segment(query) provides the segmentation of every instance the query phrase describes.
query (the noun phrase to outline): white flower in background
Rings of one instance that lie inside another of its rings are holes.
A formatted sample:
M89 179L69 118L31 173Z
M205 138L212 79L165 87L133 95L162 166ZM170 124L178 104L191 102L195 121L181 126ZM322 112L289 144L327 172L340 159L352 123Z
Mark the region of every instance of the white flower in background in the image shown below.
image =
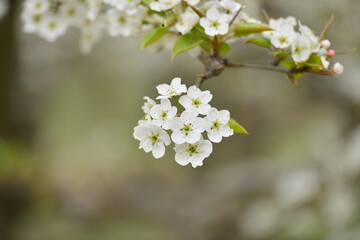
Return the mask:
M192 144L196 142L200 141L201 137L202 137L201 133L205 131L205 119L198 117L198 112L194 111L187 110L182 113L180 117L175 117L169 121L168 126L173 132L171 135L171 139L177 144L190 143Z
M143 106L142 105L142 109L145 114L145 119L150 119L151 117L150 112L152 108L156 105L156 102L152 99L146 96L143 98L145 101L145 102Z
M230 128L228 123L230 119L230 112L226 110L222 110L218 111L216 108L212 108L208 113L206 117L204 118L206 122L206 127L207 135L210 141L217 143L221 142L223 136L224 137L228 137L232 135L233 135L233 130Z
M204 91L202 91L198 88L195 86L191 86L188 90L187 95L184 95L180 97L179 102L182 106L184 106L186 110L196 111L200 114L206 115L209 111L211 108L210 104L208 104L211 100L213 96L208 90Z
M4 17L7 12L9 7L8 2L7 0L0 0L0 19Z
M80 22L82 22L86 12L84 5L78 3L73 0L74 1L69 1L65 2L62 4L60 6L59 12L62 19L68 23L70 25L77 25L82 23Z
M189 5L193 5L193 6L197 5L200 1L201 0L185 0Z
M303 62L304 62L309 59L310 56L312 52L311 48L311 44L309 40L306 36L300 35L299 34L292 46L292 57L294 61L298 63Z
M23 24L23 28L24 32L29 33L34 33L39 31L40 26L42 23L44 19L44 16L42 15L35 15L27 12L23 12L21 16L24 26Z
M210 36L221 35L228 33L229 27L229 23L228 21L229 19L227 14L221 13L219 11L216 7L213 7L206 11L206 17L201 18L200 21L200 25L205 29L205 33Z
M155 11L164 11L168 10L172 8L181 2L180 0L158 0L150 3L150 8Z
M344 68L342 64L337 62L337 63L334 64L333 69L333 70L336 75L340 75L344 72Z
M299 30L302 35L307 37L310 43L310 48L313 53L317 53L320 49L321 46L319 42L319 39L310 28L305 25L302 25L300 21L299 22Z
M39 30L39 35L46 40L50 42L51 42L55 41L58 37L64 34L67 29L68 25L58 17L50 15L44 15L44 18L40 25Z
M160 96L157 97L157 99L160 99L169 98L173 96L181 95L182 93L186 93L187 89L186 85L182 84L181 83L181 78L174 78L171 83L170 85L166 84L161 84L156 87Z
M101 9L102 5L102 0L87 0L88 7L87 16L90 20L95 20L95 19L98 15Z
M126 10L129 14L129 10L131 13L134 9L136 12L136 9L139 5L141 2L141 0L103 0L103 2L112 6L116 8L121 11L122 11Z
M203 164L203 160L209 156L212 152L213 148L211 142L207 140L203 140L202 138L197 142L192 144L188 143L182 144L176 144L174 148L175 152L176 152L175 157L176 162L181 165L184 166L190 163L191 163L192 167L196 168L198 166L202 166Z
M106 14L107 20L109 24L108 27L109 35L112 36L118 36L120 35L124 37L127 37L134 34L139 28L141 21L137 16L130 16L126 14L126 12L115 10L117 9L109 9Z
M24 2L25 11L27 12L36 15L43 14L47 12L49 10L50 6L50 1L46 0L28 0Z
M179 20L176 24L175 26L176 30L183 34L183 35L187 33L196 25L199 20L199 16L190 8L187 8L185 12L180 15Z
M161 103L152 107L150 111L151 116L153 119L152 123L158 126L162 126L165 129L169 129L168 123L168 119L169 120L175 117L177 113L177 109L176 107L171 105L171 103L169 99L161 99Z
M320 42L322 43L320 43L323 48L327 49L331 46L331 42L327 39L325 39Z
M165 146L166 146L170 145L171 141L169 135L161 128L146 121L140 121L138 127L137 125L134 129L134 138L140 141L140 144L139 149L144 149L145 153L152 152L154 158L160 158L164 156L165 152Z
M293 171L286 172L279 177L277 183L275 190L277 198L281 205L285 207L297 207L302 204L312 199L320 188L320 181L318 172L312 168L304 168L302 169L297 169Z
M219 3L221 7L222 7L224 11L228 16L228 20L231 21L234 16L235 16L242 6L242 5L236 2L237 1L229 0L221 0Z
M95 44L99 41L102 35L101 34L101 29L98 22L93 22L86 18L83 22L83 27L81 27L80 47L81 52L84 54L88 54L92 49Z

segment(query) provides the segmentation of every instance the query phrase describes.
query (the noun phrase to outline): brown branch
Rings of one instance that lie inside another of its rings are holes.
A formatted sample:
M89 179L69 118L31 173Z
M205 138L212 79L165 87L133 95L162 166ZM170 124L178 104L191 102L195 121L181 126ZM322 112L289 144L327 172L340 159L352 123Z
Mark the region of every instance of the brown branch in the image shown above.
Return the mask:
M331 15L330 19L326 22L322 31L320 35L319 39L322 40L330 27L331 26L333 22L335 17L333 16L335 15Z
M243 67L259 69L267 70L272 71L283 73L288 73L288 70L282 69L278 67L271 65L254 64L242 63L231 62L227 62L226 67Z
M231 26L238 16L243 9L245 5L246 0L245 0L235 15L232 19L229 24L229 28Z

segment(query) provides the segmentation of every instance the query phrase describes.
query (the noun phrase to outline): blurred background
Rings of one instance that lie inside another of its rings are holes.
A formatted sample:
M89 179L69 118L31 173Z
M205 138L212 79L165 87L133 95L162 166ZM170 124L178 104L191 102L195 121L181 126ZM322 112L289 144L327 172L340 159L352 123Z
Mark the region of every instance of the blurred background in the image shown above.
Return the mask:
M158 53L141 51L137 39L104 38L89 55L80 54L78 44L78 32L71 31L55 43L48 43L34 35L23 34L20 18L21 1L13 1L9 11L0 21L0 240L99 240L181 240L185 239L202 240L271 240L360 240L360 52L337 56L335 60L345 64L345 73L338 78L306 75L295 88L282 74L249 69L228 69L221 76L207 81L203 87L214 94L213 105L219 109L227 109L250 132L249 136L237 135L215 144L213 153L200 168L182 167L175 162L173 152L168 150L164 158L158 160L138 149L138 142L132 138L133 128L142 115L143 96L156 97L155 85L168 82L175 76L181 77L188 86L194 83L196 73L202 72L202 64L184 53L171 62L169 50ZM272 18L293 15L312 28L319 34L326 20L334 13L336 19L328 35L336 51L360 47L360 1L356 0L271 0L248 0L247 12L262 20L261 9L266 9ZM234 60L253 63L269 63L271 59L267 51L237 42L228 58Z

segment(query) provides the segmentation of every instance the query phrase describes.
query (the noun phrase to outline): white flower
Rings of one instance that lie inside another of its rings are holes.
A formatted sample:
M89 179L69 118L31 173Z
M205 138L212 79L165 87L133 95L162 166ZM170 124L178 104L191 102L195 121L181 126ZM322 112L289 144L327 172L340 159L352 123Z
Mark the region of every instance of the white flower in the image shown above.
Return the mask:
M93 47L100 39L102 35L101 36L101 31L100 24L96 21L91 21L87 18L85 18L84 20L83 18L83 23L81 29L80 45L80 49L82 53L87 54L91 51Z
M37 15L46 13L49 10L50 6L50 2L47 0L28 0L24 3L25 7L25 11L29 13Z
M330 64L329 60L328 59L328 53L326 49L325 48L321 48L318 53L318 54L320 57L322 63L325 69L329 69L328 68Z
M145 101L145 102L143 106L142 105L142 109L145 114L145 119L150 119L151 115L150 114L151 109L156 105L156 102L152 99L146 96L143 98Z
M55 41L58 37L64 34L67 29L68 25L60 18L52 15L45 15L44 18L39 27L39 35L46 40L50 42L51 42Z
M103 0L103 2L112 6L116 8L121 11L122 11L126 10L127 12L132 11L137 8L141 1L142 0Z
M154 1L149 4L150 8L155 11L165 11L172 8L181 2L180 0L157 0L159 1Z
M285 28L292 29L296 26L297 23L295 18L291 16L290 16L286 18L272 19L272 17L269 21L269 27L275 30L273 31L265 31L261 34L266 37L271 38L276 31L281 30L285 25Z
M206 129L209 140L213 142L217 143L221 142L223 136L224 137L228 137L232 135L233 135L233 130L230 128L228 123L230 119L230 112L226 110L224 110L218 111L216 108L212 108L209 112L207 116L204 118L206 122Z
M294 42L297 37L297 35L295 31L294 32L294 28L288 25L283 25L281 29L275 31L270 38L272 45L278 48L282 49L290 47Z
M156 158L161 158L165 153L165 146L166 146L170 145L171 141L169 136L163 129L158 126L152 124L147 121L139 121L139 125L134 128L134 138L140 141L140 144L139 149L143 149L147 153L151 151L155 159Z
M164 129L169 129L168 123L168 119L169 120L175 117L177 112L177 108L176 107L171 105L171 103L169 99L161 99L161 104L156 105L151 108L150 112L151 116L153 119L152 123L158 126L163 126Z
M187 110L182 113L180 117L175 117L169 121L168 126L173 132L171 135L171 139L177 144L182 144L186 142L193 144L201 139L201 133L205 131L205 119L198 117L198 112L194 111Z
M336 75L340 75L344 72L344 68L342 64L337 62L337 63L334 64L333 69L333 70Z
M206 11L206 17L201 18L200 21L200 25L205 29L205 33L210 36L221 35L223 35L227 33L229 29L228 16L227 14L220 13L216 7L213 7Z
M185 34L189 32L195 25L198 21L199 20L199 16L190 8L187 8L185 12L184 13L180 15L179 19L181 19L176 23L175 27L177 31L184 35Z
M76 25L81 23L86 12L84 7L80 4L72 0L73 1L64 2L60 7L59 13L63 20L67 22L67 23L71 25L72 24Z
M169 98L173 96L181 95L181 94L186 92L187 90L186 85L182 84L181 83L181 78L174 78L171 83L170 85L166 84L161 84L156 87L160 96L157 97L157 99L160 99Z
M88 6L87 17L91 20L95 20L95 19L98 15L101 9L102 3L102 1L100 0L87 0Z
M137 16L132 17L132 16L127 15L126 12L115 10L117 9L109 9L106 14L107 20L109 24L108 27L109 35L112 36L118 36L120 35L124 37L127 37L134 34L138 29L140 25L141 21Z
M309 40L306 36L300 35L296 38L296 39L292 46L292 57L295 62L305 62L310 56L312 52L311 49L311 44Z
M184 106L186 110L189 110L196 111L200 114L206 115L212 107L208 104L210 102L213 96L212 95L209 91L202 91L198 88L195 86L191 86L188 90L187 95L180 96L179 103Z
M236 2L237 1L229 0L221 0L219 3L223 8L228 16L229 17L228 20L231 21L234 16L235 16L242 6L242 5Z
M176 144L174 148L175 152L176 152L175 157L176 162L181 165L184 166L190 163L193 165L191 166L195 168L198 166L202 166L203 164L203 160L210 155L213 149L212 144L210 141L201 139L197 142L192 144L188 143L182 144Z
M310 48L313 53L317 53L320 49L321 46L319 42L319 39L310 28L304 25L303 26L299 20L299 30L301 33L303 35L307 37L309 42L310 42Z
M35 15L31 13L27 12L23 12L21 16L23 23L24 23L23 28L24 32L29 33L34 33L38 31L40 27L40 26L44 19L43 15Z
M201 0L185 0L189 5L193 5L193 6L197 5L200 1Z

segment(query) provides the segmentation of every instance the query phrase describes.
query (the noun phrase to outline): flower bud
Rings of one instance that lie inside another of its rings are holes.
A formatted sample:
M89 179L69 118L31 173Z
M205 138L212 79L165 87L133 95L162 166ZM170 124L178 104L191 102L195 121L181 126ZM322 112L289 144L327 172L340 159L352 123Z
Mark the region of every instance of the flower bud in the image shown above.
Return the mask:
M344 72L344 68L342 64L340 63L335 63L333 67L333 71L336 75L340 75Z
M331 42L328 40L326 39L321 41L321 46L326 49L327 49L331 46Z
M336 55L335 50L331 50L333 49L329 50L328 51L328 56L332 58L333 57Z

